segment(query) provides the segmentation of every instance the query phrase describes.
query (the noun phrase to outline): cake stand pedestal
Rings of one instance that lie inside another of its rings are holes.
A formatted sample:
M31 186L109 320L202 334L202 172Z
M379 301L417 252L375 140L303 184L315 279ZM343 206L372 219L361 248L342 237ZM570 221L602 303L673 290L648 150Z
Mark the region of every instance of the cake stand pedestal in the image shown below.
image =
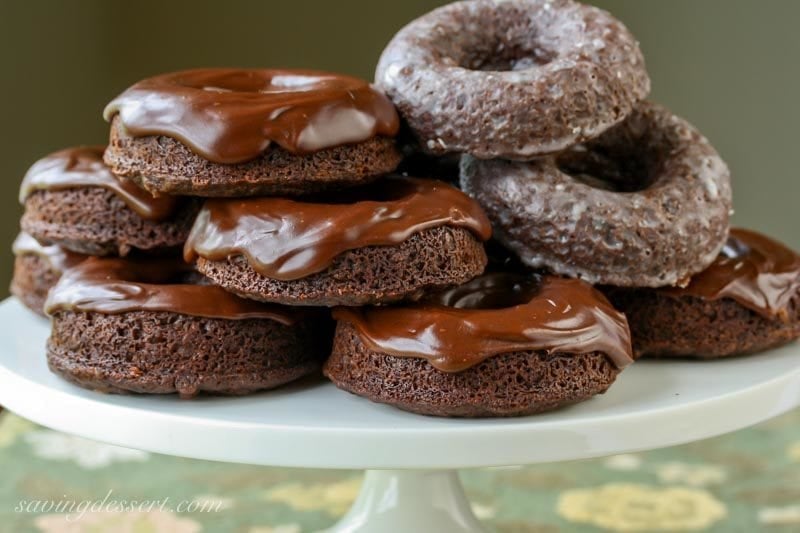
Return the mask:
M710 362L670 361L641 361L626 369L606 394L572 407L537 416L512 419L441 419L410 414L342 392L329 383L309 380L278 390L241 398L203 397L188 402L173 396L122 396L97 394L71 385L47 371L43 349L50 326L11 298L0 304L0 403L14 413L56 430L126 447L191 458L273 466L367 469L366 479L354 507L331 532L372 533L482 532L481 525L471 512L455 471L462 468L527 464L588 458L676 445L715 436L751 425L800 405L800 345L794 344L755 356Z
M412 470L367 470L362 488L353 506L337 525L327 530L326 533L421 532L476 533L485 531L472 512L455 470L438 471Z

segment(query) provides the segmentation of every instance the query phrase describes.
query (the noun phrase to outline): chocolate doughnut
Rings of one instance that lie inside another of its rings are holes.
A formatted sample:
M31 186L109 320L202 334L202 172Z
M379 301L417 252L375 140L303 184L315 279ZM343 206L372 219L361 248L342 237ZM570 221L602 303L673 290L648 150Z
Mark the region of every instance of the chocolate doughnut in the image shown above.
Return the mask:
M389 177L370 185L323 196L300 199L274 198L210 199L204 204L187 241L184 254L186 261L197 261L197 269L214 282L238 295L263 301L294 305L363 305L418 298L425 292L460 284L481 274L487 261L482 242L490 237L491 227L480 207L456 188L438 181L396 177Z
M38 314L45 316L43 307L49 291L55 284L65 270L81 262L86 256L69 251L55 245L43 246L31 236L25 233L20 233L11 247L15 257L13 277L10 288L10 292L29 308Z
M336 308L333 315L338 321L332 354L322 370L338 387L371 400L421 414L464 417L513 416L532 414L583 401L607 390L623 367L632 362L629 330L624 316L615 310L601 294L583 281L530 275L497 273L486 275L414 306L374 308Z
M30 168L22 182L19 199L26 209L21 220L21 228L43 244L55 244L77 253L92 255L126 255L133 249L156 251L175 249L183 245L200 204L193 200L164 196L156 198L130 181L118 178L103 164L102 157L104 148L100 146L85 146L59 151L41 159Z
M182 397L191 397L202 391L223 394L243 394L278 386L319 370L325 348L330 346L328 330L320 313L263 304L237 297L216 286L205 283L183 261L167 259L135 260L113 258L89 258L75 267L67 270L50 293L44 310L53 318L52 332L47 344L47 358L51 370L79 386L105 392L128 392L158 394L178 392Z
M108 104L103 114L111 124L110 144L105 159L116 174L129 178L153 193L180 194L200 196L242 196L299 194L367 181L395 169L401 158L393 139L399 127L399 119L391 101L364 81L344 75L307 70L227 69L198 69L160 75L138 82Z
M692 275L705 269L717 256L727 238L732 201L729 170L711 145L693 126L656 104L642 102L627 120L593 141L576 146L561 154L526 163L516 163L502 160L484 161L464 156L461 163L461 186L480 203L492 221L496 237L530 266L547 268L558 274L581 278L591 283L639 287L653 287L685 283Z
M657 289L616 288L610 287L603 289L615 306L626 314L630 324L635 352L639 355L674 357L716 358L757 352L789 342L800 336L800 256L785 246L763 235L745 229L733 229L725 247L715 261L704 271L694 276L686 287L669 287Z
M605 11L570 0L471 0L447 4L411 22L396 35L383 52L376 70L376 84L391 98L425 150L432 153L463 152L483 159L502 158L525 161L591 139L625 118L637 103L649 94L650 83L638 43L623 24Z

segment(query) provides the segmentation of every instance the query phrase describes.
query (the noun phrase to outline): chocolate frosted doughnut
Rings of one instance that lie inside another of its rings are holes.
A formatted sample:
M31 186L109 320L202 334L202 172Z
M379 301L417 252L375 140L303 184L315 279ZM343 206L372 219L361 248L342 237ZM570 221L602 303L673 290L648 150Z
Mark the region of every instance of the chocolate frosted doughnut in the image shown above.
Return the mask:
M318 370L330 339L324 315L312 310L299 310L242 299L206 282L180 260L157 259L145 261L114 258L89 258L66 272L49 294L44 310L53 317L53 329L47 344L47 357L51 370L80 386L105 392L168 393L178 392L182 397L191 397L202 391L227 394L242 394L278 386Z
M332 355L325 364L324 373L340 388L376 401L418 413L441 416L516 416L541 412L585 400L606 390L624 367L632 362L629 330L624 316L615 310L599 292L580 280L501 273L495 273L478 278L466 284L409 307L336 308L333 315L338 321Z
M399 119L391 101L365 81L345 75L306 70L248 69L197 69L159 75L138 82L108 104L103 114L111 124L110 144L104 158L116 174L129 178L153 193L213 196L294 195L369 181L395 169L401 158L393 139L399 129Z
M732 229L726 245L715 261L705 270L694 276L686 287L668 287L656 289L618 288L602 288L615 306L626 314L630 323L634 349L638 355L673 357L717 358L756 352L786 343L800 337L800 256L785 246L763 235L745 229Z
M685 283L693 274L703 270L716 258L727 237L732 200L728 168L708 141L691 125L658 105L643 102L627 120L594 141L574 147L562 154L527 163L516 163L500 160L482 161L466 156L462 158L461 187L483 206L492 222L497 239L518 254L523 262L532 267L545 267L559 274L581 278L591 283L639 287L655 287Z
M364 305L419 298L424 292L461 284L482 273L487 261L482 243L492 234L489 222L478 204L456 188L439 181L396 177L388 177L371 185L322 196L299 199L276 198L208 199L198 216L185 247L185 260L197 262L197 268L212 281L235 293L248 298L291 305Z
M116 177L104 164L102 159L104 146L84 146L59 151L40 160L29 169L21 185L19 199L26 209L21 221L22 229L44 244L56 244L77 253L93 255L126 255L133 249L152 251L174 250L183 245L200 204L192 199L163 196L157 198L130 181Z
M376 83L392 99L424 148L432 153L463 152L484 159L499 158L525 160L562 150L573 144L591 139L625 118L637 102L649 94L650 83L638 43L622 23L603 10L568 0L469 0L445 5L411 22L396 35L383 52L376 71Z
M56 283L65 270L81 262L87 256L66 250L56 245L43 246L31 236L25 233L20 233L11 247L15 257L13 277L10 288L10 292L37 314L44 315L43 307L49 291Z

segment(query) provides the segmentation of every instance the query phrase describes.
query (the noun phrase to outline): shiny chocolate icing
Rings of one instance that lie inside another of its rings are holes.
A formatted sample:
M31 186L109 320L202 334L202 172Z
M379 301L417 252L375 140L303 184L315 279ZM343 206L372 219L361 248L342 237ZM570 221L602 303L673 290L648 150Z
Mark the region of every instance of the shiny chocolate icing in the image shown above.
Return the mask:
M179 202L178 198L167 196L155 197L129 180L122 180L113 175L103 162L104 146L82 146L58 151L36 162L26 173L21 186L19 198L22 203L37 190L61 190L79 187L101 187L112 191L131 209L144 219L157 221L166 219L173 214Z
M87 256L70 251L56 245L43 245L30 235L22 231L16 238L12 245L12 250L15 256L30 254L35 254L47 261L53 271L61 273L83 261Z
M208 199L199 213L184 249L185 259L190 262L199 257L218 262L232 256L244 256L255 271L266 277L286 281L300 279L328 268L337 256L345 251L370 246L397 245L419 231L442 226L453 226L468 229L483 241L491 235L491 225L479 205L459 190L442 182L412 178L388 177L367 186L327 195L322 198L289 199L280 198Z
M295 323L298 318L309 313L281 306L265 304L238 297L217 286L204 283L201 277L193 271L191 267L178 259L164 258L130 259L90 257L76 266L65 271L56 286L52 288L45 304L45 311L49 316L61 311L95 312L103 314L113 314L136 311L164 311L199 317L240 320L253 318L268 319L287 325Z
M725 298L733 299L741 305L767 318L775 318L788 319L788 308L791 300L797 296L800 289L800 256L784 245L761 234L745 229L732 229L728 241L719 256L707 269L692 277L688 285L684 288L676 287L658 289L668 294L679 296L688 295L710 300Z
M362 142L378 135L394 137L399 129L399 120L396 110L388 98L365 81L346 75L307 70L247 69L198 69L158 75L138 82L107 105L103 116L109 121L118 114L125 129L134 136L162 135L174 138L207 160L225 164L239 163L256 158L273 142L292 153L305 154L345 144Z
M604 352L620 369L633 362L630 333L626 319L596 290L583 281L547 276L496 273L486 275L422 303L405 307L335 308L333 318L353 324L362 340L371 350L396 356L423 358L437 369L447 372L458 372L469 368L492 356L510 352L542 350L552 353L571 353Z

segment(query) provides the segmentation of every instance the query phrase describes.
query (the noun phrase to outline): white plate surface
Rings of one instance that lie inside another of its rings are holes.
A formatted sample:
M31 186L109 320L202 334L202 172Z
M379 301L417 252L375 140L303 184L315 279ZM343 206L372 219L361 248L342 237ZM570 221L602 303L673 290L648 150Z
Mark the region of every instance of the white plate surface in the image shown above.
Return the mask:
M50 325L32 314L13 298L0 303L0 404L22 416L54 429L127 447L186 457L254 464L330 468L457 468L521 464L576 459L668 446L702 439L745 427L800 405L800 345L794 344L757 356L710 362L640 362L627 369L606 394L579 405L543 415L516 419L463 420L433 418L410 414L339 391L328 383L313 382L242 398L204 398L188 401L172 396L159 397L102 395L70 385L48 371L43 350Z

